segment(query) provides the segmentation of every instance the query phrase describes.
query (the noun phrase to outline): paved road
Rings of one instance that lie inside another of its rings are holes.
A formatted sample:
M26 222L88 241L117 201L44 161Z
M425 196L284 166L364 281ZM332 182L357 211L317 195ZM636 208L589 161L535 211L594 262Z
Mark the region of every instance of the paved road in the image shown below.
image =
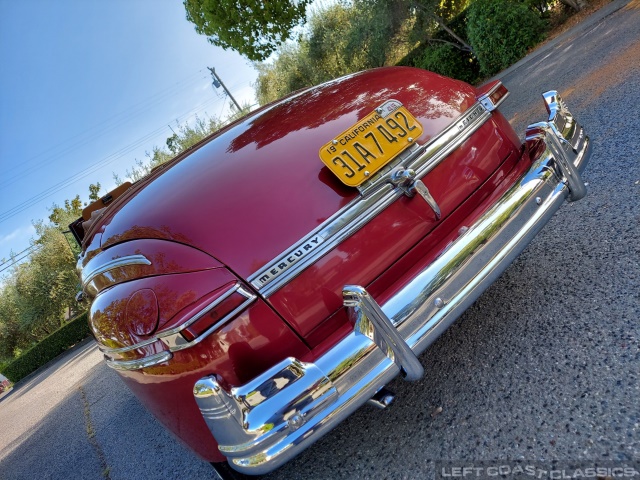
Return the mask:
M640 147L637 129L640 107L640 3L636 0L600 21L592 21L539 51L502 75L512 95L502 109L520 133L528 123L545 117L539 92L556 88L592 136L595 153L584 177L589 183L589 197L577 203L565 206L493 287L421 357L427 374L415 384L397 380L390 386L398 395L393 407L383 412L364 407L301 456L269 477L275 479L381 478L433 478L436 460L487 461L525 460L549 467L550 463L606 461L616 465L640 460ZM138 403L115 374L103 364L94 346L87 344L28 381L0 402L0 479L55 478L119 479L210 478L209 466L178 444Z

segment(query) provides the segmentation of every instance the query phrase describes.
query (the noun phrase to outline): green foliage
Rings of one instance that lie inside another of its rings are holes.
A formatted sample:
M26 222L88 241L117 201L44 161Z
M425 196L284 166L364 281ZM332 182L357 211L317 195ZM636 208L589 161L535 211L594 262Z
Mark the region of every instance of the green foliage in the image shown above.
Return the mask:
M101 186L99 182L98 183L89 185L89 192L90 190L89 197L89 201L92 202L97 201L100 197L99 192L101 188Z
M480 74L489 75L509 66L520 58L544 36L547 26L541 16L555 0L476 0L469 6L471 0L343 0L317 9L310 16L306 31L294 42L290 42L281 47L276 57L269 62L255 65L259 72L255 93L261 105L273 101L299 89L312 86L337 77L365 69L392 64L417 66L469 82L477 81Z
M38 237L32 244L38 249L33 251L29 262L18 265L6 280L0 293L0 357L12 357L16 350L30 347L34 343L53 332L63 324L65 316L73 313L77 305L75 297L78 287L78 281L75 269L75 255L60 228L40 222L35 224Z
M65 200L64 206L59 206L54 203L50 209L51 213L49 216L49 220L58 227L64 228L76 219L81 216L83 207L83 205L79 195L77 195L71 200ZM95 185L91 185L91 187L95 187ZM99 190L99 184L97 186Z
M178 131L166 140L166 145L170 152L162 151L156 147L154 150L154 157L158 151L159 153L162 163L185 150L193 146L207 136L221 128L223 123L216 119L212 118L205 120L196 116L196 120L193 125L185 124L181 125L176 123Z
M64 232L69 224L81 215L83 204L78 196L70 200L66 200L62 206L53 204L49 218L51 223L35 222L36 238L31 240L32 251L28 262L14 266L4 279L0 292L0 359L9 359L14 357L21 351L29 348L65 324L66 319L76 314L83 307L78 305L75 299L79 286L76 270L76 259L80 250L77 244L65 236ZM90 185L90 197L98 195L100 184Z
M472 53L461 49L462 45L446 31L440 28L431 34L431 36L413 55L413 60L410 65L432 71L439 74L472 83L478 79L480 67L476 58ZM446 26L464 41L468 41L467 34L467 9L451 17ZM450 11L454 11L453 7L449 4Z
M38 248L32 255L29 263L20 265L15 274L11 287L15 290L18 312L17 320L24 339L18 346L22 346L49 334L61 326L65 315L75 308L75 295L77 291L78 280L75 268L75 255L63 233L56 227L39 222L34 225L38 236L34 243Z
M462 49L470 51L471 47L468 43L466 36L466 20L464 16L469 0L442 0L438 2L431 0L412 0L411 7L415 13L415 20L413 29L410 37L423 44L431 39L438 39L452 43Z
M516 2L512 0L476 0L468 9L468 38L477 56L482 72L487 75L491 75L511 65L524 56L529 48L533 46L543 38L547 25L541 18L523 3Z
M449 77L455 78L470 83L474 82L479 77L479 68L478 63L470 53L461 51L450 44L442 43L427 46L423 52L423 56L415 62L415 66L421 68Z
M366 69L392 64L408 52L411 46L407 42L408 34L405 30L409 15L408 8L399 8L398 4L407 6L405 1L355 0L350 3L336 3L317 10L310 17L306 32L294 43L290 42L282 46L273 62L256 64L259 73L256 88L256 95L260 104L266 104L301 88L308 87L351 73Z
M302 40L299 44L287 43L280 49L279 54L273 63L261 63L254 65L258 71L258 76L255 88L257 100L262 105L285 96L291 92L313 85L317 74L312 68L308 56L308 42Z
M440 17L448 23L449 27L459 35L464 35L464 32L458 30L455 26L455 21L468 7L470 3L470 0L441 0L435 3L434 13ZM433 6L435 2L431 2ZM420 3L425 3L424 0Z
M65 200L63 206L60 206L54 203L50 209L49 221L57 228L61 231L67 231L68 225L74 221L82 215L82 211L84 206L99 199L100 195L101 184L98 182L95 184L89 184L89 202L82 203L79 195L77 195L71 200Z
M349 62L353 64L352 71L382 66L395 63L400 56L405 55L409 48L406 44L407 35L404 30L410 17L410 12L406 0L353 0L353 7L351 11L350 28L347 34L347 44L343 52Z
M352 22L355 18L355 12L353 7L336 4L314 15L310 18L308 27L310 32L308 38L307 61L317 67L313 71L314 77L311 84L319 83L357 70L359 66L363 64L362 58L363 52L346 51L348 47L352 28ZM300 50L304 54L306 50Z
M86 312L57 330L42 340L32 348L21 354L18 358L7 364L2 364L2 373L8 378L15 383L55 358L60 354L90 335L87 314Z
M466 41L468 41L468 36L467 32L468 26L468 8L459 12L448 20L447 25L449 28ZM440 30L433 36L436 38L447 40L446 33Z
M151 152L146 152L147 162L136 159L135 164L132 168L127 170L125 175L133 182L140 180L151 172L154 168L167 162L221 128L226 123L214 118L203 119L196 116L195 122L191 125L186 123L182 124L176 123L176 129L173 135L166 139L166 143L167 149L155 146ZM124 182L118 175L114 174L114 179L118 185ZM248 107L245 107L242 112L231 117L241 116L248 113Z
M211 43L226 49L233 49L253 61L264 61L285 41L290 38L292 29L304 20L307 6L311 0L272 0L265 2L254 0L184 0L187 20L194 23L196 31L200 34L206 35Z
M4 286L0 292L0 358L12 358L17 345L21 342L22 334L19 321L20 313L20 300L15 287L15 278L12 277L7 279Z

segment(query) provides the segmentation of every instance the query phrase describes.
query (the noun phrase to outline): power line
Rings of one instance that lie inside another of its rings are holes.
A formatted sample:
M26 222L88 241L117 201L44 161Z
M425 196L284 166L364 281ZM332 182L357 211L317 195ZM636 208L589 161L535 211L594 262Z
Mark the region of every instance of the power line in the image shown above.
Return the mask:
M0 265L1 266L12 261L13 261L14 258L29 250L32 250L38 248L38 245L32 245L28 247L20 252L19 252L16 254L12 255L10 259L3 261Z
M29 256L42 247L40 244L35 250L26 254L20 258L16 258L12 263L5 267L1 269L0 268L0 273L12 267L20 262L20 261Z
M94 130L100 126L122 116L126 116L129 110L133 110L142 105L157 97L162 97L156 100L160 100L173 92L168 90L173 90L184 83L193 83L194 79L191 78L195 75L193 74L192 75L178 82L170 87L159 92L138 103L133 105L122 111L115 114L90 128L89 128L46 150L28 159L20 165L8 169L7 171L15 170L16 169L33 159L41 156L45 153L54 149L68 141ZM199 77L194 81L207 78L207 76L201 74L202 69L195 74ZM150 104L159 103L155 101Z
M156 137L158 133L164 130L164 125L159 128L117 151L92 165L46 189L38 194L4 212L0 213L0 223L14 216L44 199L56 193L62 189L74 183L99 170L130 152L148 140ZM211 104L215 99L204 102L180 117L190 118L192 112L198 112L206 108L206 105ZM225 90L239 109L238 104L225 87ZM213 69L210 69L213 75L219 80ZM89 137L85 142L91 140ZM179 116L176 121L180 118Z
M75 174L63 180L25 201L0 214L0 223L14 216L44 199L56 193L62 189L78 181L99 170L105 166L112 163L146 142L158 136L166 127L166 123L160 127L141 138ZM175 120L177 120L183 117L190 118L194 114L188 115L193 112L198 112L206 108L206 106L216 101L216 99L211 99L204 102Z
M123 112L115 115L80 134L74 136L69 139L85 136L52 156L47 157L33 165L13 175L7 176L0 181L0 186L4 186L9 185L35 171L41 166L64 157L62 156L80 147L89 143L97 138L115 130L121 126L122 122L129 121L143 114L152 106L174 93L169 90L155 101L146 106L144 106L121 118ZM108 124L96 135L86 137L85 134L104 124ZM5 171L5 173L24 167L25 162ZM195 81L203 80L208 77L205 75L200 75ZM42 155L40 154L30 158L34 159ZM27 160L27 164L31 160Z
M173 90L180 89L191 83L206 79L208 75L204 74L202 69L197 72L187 77L133 105L109 117L89 128L25 160L19 164L6 169L5 173L13 171L22 168L33 160L57 148L65 143L82 136L92 131L105 124L111 123L115 120L120 121L119 117L124 117L124 119L129 119L134 118L142 113L152 106L158 103L166 97L173 94ZM55 154L57 156L61 155L69 151L79 143L84 143L80 141ZM131 115L128 111L134 111L139 110ZM46 162L52 157L48 157ZM100 134L106 133L107 130ZM41 161L38 165L42 165Z
M251 85L251 80L249 80L242 82L233 84L229 87L230 89L237 90L240 88L245 86L246 85Z

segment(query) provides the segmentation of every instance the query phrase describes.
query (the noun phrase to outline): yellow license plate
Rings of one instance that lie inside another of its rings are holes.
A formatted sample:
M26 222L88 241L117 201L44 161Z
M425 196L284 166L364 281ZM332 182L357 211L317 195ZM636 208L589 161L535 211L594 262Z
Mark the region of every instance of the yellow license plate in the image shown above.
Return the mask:
M399 101L389 100L351 127L324 145L319 152L320 159L343 183L349 186L356 187L360 185L413 143L423 133L423 127Z

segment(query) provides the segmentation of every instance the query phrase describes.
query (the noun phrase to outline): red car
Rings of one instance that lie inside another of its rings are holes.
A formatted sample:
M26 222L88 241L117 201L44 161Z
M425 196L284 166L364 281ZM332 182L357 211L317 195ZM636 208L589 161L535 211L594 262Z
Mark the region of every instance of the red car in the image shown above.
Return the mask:
M300 92L266 106L218 132L132 186L127 185L94 204L71 226L84 249L78 263L85 295L92 299L90 324L108 365L116 370L142 403L171 431L220 470L225 461L235 470L249 474L267 473L297 455L367 401L384 408L393 397L384 386L398 374L412 381L424 374L418 356L502 273L564 202L579 200L586 192L581 175L590 154L590 140L555 91L543 94L548 119L528 126L524 145L497 108L509 93L499 81L478 88L422 70L396 67L358 73Z

